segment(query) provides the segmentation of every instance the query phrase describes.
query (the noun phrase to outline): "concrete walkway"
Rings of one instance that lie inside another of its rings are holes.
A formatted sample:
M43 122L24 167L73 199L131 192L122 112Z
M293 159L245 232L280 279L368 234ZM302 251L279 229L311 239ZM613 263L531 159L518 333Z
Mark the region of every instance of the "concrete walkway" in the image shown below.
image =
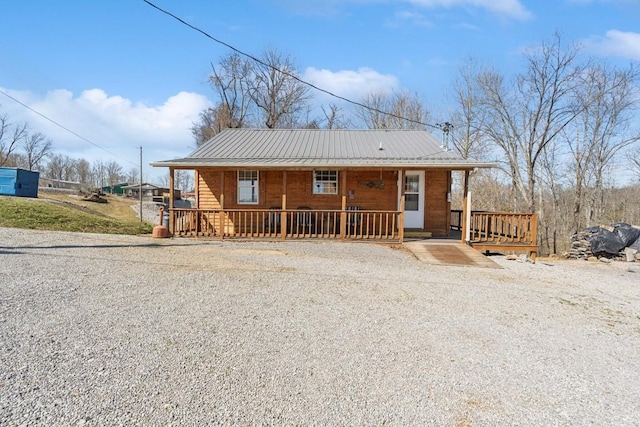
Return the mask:
M503 268L478 251L469 246L462 243L458 240L446 239L424 239L422 240L405 241L404 246L416 256L421 261L427 264L439 265L462 266L469 266L491 268Z

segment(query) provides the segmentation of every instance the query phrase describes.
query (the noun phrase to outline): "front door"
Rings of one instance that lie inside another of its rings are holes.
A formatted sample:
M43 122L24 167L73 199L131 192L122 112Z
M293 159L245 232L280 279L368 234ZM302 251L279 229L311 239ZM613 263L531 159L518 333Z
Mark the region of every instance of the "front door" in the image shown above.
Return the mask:
M407 171L405 174L404 191L405 197L405 205L404 228L413 229L424 229L424 186L425 175L424 171Z

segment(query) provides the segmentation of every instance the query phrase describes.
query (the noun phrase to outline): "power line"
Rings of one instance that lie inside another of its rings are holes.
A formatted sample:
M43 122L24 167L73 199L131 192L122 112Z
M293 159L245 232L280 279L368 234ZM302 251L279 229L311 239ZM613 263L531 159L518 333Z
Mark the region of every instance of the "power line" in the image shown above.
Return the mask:
M17 103L50 122L86 142L100 149L116 158L121 159L130 164L137 167L134 163L122 158L116 154L111 152L105 148L94 142L86 138L52 119L43 114L39 112L3 91L0 89L0 93Z
M435 125L404 117L378 109L333 93L306 81L293 74L267 63L252 55L244 52L227 43L212 36L203 30L185 21L171 12L161 8L148 0L143 0L148 5L178 21L184 25L212 40L262 65L270 68L318 91L351 104L382 114L399 119L425 126L441 130L440 126Z

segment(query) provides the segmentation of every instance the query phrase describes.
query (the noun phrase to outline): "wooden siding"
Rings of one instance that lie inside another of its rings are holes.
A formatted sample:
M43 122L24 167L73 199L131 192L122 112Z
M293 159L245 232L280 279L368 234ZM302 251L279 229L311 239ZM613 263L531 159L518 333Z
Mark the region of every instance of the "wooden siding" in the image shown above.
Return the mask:
M448 235L450 227L450 203L447 199L447 196L450 191L451 172L444 170L427 170L425 176L425 183L426 187L425 196L425 231L431 232L435 236L444 236Z
M379 211L394 211L398 209L398 173L394 170L341 170L339 174L338 195L321 195L313 194L313 171L260 171L259 204L237 204L237 170L222 171L211 169L199 169L197 173L197 208L202 210L265 209L276 207L283 208L283 196L286 187L286 209L294 209L306 207L316 210L341 210L344 195L347 207L356 206L362 210ZM425 227L423 231L431 232L435 236L443 236L448 234L450 221L450 204L447 200L447 195L450 190L451 172L446 170L427 170L425 176ZM215 227L221 227L220 222L216 221Z

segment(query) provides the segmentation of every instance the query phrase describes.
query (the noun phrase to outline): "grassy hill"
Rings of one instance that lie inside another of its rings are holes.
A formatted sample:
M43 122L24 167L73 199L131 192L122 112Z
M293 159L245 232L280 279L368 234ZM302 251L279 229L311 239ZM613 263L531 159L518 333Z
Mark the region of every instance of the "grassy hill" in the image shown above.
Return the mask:
M16 197L0 196L0 227L6 227L60 231L103 233L114 234L146 234L151 233L153 225L140 221L131 207L138 202L133 200L115 196L104 196L108 203L96 203L83 200L83 197L69 194L41 193L38 199Z

